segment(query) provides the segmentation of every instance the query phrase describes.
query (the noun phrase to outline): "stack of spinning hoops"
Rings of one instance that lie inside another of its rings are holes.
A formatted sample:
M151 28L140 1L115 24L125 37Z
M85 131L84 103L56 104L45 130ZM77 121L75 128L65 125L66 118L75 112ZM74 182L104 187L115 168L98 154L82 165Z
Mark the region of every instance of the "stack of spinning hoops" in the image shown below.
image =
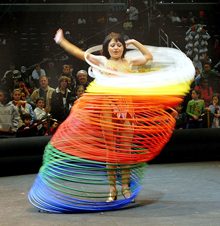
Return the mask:
M119 208L131 202L141 189L141 184L146 168L146 162L158 155L171 136L175 125L175 119L166 111L182 102L182 97L189 91L190 83L194 77L194 68L190 60L179 50L167 48L160 48L148 46L149 51L153 54L154 60L148 64L138 68L133 68L133 73L124 73L109 71L96 66L87 60L91 67L90 73L95 79L88 88L86 94L79 98L72 109L69 117L61 125L45 149L43 164L29 194L29 200L33 205L42 210L56 213L94 211L103 211ZM109 192L109 183L108 176L114 170L106 165L116 166L117 187L122 186L120 167L129 172L130 176L130 188L133 195L126 200L119 192L117 201L106 202ZM141 54L132 46L126 54L131 55ZM86 54L99 51L101 47L97 46L88 50Z

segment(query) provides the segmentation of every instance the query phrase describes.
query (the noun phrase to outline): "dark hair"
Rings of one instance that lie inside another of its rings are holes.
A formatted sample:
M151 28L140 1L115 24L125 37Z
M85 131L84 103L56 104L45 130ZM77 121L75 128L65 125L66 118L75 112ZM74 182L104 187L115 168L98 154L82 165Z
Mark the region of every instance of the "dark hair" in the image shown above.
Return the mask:
M30 114L24 114L23 113L22 118L23 123L25 119L29 119L32 120L32 118Z
M206 78L202 77L201 79L201 83L205 82L204 81L204 80L208 80L209 82L208 78Z
M45 99L42 97L40 97L36 99L36 104L41 100L45 102Z
M195 93L199 96L200 99L201 96L201 90L199 89L194 89Z
M213 94L212 98L212 102L213 102L213 98L216 97L218 98L218 104L220 104L220 95L218 93L214 93L216 94Z
M113 39L117 41L121 42L124 48L123 55L122 53L122 58L124 58L126 51L127 51L125 42L123 36L120 34L112 32L112 33L109 34L105 39L103 43L102 50L102 55L106 57L108 60L110 57L110 55L108 51L108 46L111 40Z

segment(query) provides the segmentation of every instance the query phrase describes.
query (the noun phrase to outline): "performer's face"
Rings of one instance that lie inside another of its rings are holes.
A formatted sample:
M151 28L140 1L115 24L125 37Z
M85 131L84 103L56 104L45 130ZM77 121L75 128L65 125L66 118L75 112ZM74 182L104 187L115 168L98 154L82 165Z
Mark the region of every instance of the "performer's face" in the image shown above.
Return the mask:
M108 46L108 50L109 54L111 57L112 58L117 59L121 58L122 55L124 50L123 44L119 41L117 41L114 39L113 39L109 42Z

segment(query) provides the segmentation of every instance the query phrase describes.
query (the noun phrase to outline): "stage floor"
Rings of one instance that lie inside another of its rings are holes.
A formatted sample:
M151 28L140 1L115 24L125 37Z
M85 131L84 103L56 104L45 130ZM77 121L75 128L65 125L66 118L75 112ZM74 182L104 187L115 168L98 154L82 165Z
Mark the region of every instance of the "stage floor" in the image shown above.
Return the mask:
M136 202L123 209L106 212L87 213L77 214L55 214L39 213L37 209L30 204L27 197L29 191L36 177L36 174L25 175L5 177L0 177L0 226L64 226L103 226L191 226L220 226L220 162L193 162L191 163L161 164L153 164L148 166L142 189L136 200Z

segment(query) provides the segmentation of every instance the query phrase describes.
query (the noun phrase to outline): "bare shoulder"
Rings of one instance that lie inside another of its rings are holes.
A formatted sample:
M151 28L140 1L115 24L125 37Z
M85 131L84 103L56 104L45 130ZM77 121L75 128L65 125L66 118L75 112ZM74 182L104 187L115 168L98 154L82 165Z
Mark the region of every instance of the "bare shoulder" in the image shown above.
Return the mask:
M107 58L103 56L99 56L91 54L89 55L88 56L88 60L92 63L98 66L105 66L107 61Z

